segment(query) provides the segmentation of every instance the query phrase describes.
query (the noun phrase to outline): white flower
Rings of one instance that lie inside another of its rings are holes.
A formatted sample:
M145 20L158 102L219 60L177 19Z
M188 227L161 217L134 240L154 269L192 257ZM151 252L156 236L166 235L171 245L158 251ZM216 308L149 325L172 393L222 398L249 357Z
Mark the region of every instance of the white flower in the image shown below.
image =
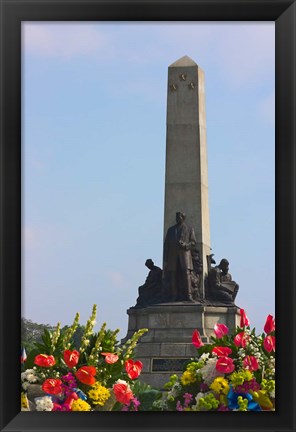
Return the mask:
M153 407L161 410L166 410L167 408L167 402L163 400L157 400L153 402Z
M48 396L44 396L46 397L36 398L35 397L36 409L38 411L52 411L53 405L53 403L50 397Z
M199 392L196 396L195 398L196 404L192 406L192 408L193 410L197 410L198 408L199 402L202 397L204 397L205 393Z
M207 360L209 358L210 354L208 353L203 353L199 358L198 360Z
M199 401L203 396L204 398L205 393L200 392L196 395L195 399L196 401L196 405L200 404L199 403Z
M30 384L26 381L25 380L22 384L22 386L25 391L29 388Z
M205 366L204 366L198 371L200 372L205 383L209 385L212 383L217 376L224 376L224 374L218 371L217 371L216 367L217 359L211 358L210 358Z
M123 384L127 385L127 382L123 380L119 379L114 383L117 384Z
M171 390L168 393L168 397L175 397L177 396L179 392L182 388L181 384L178 382L176 382L173 386Z
M36 375L32 373L31 373L27 375L26 379L31 383L33 383L37 381L38 379Z

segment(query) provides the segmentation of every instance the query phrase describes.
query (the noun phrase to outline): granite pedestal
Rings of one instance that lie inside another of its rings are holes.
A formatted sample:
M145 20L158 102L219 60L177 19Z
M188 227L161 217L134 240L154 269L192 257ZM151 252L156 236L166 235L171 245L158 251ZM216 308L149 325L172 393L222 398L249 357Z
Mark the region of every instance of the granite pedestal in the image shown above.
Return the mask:
M137 345L135 352L135 358L143 363L143 369L140 378L143 382L162 389L164 383L167 382L172 374L182 374L183 363L196 356L197 351L192 342L192 333L196 328L199 332L204 343L209 343L211 335L215 336L213 328L216 323L223 323L231 330L236 328L240 321L239 309L235 306L231 307L219 306L205 306L197 303L187 302L178 302L174 303L165 303L149 306L145 308L130 308L127 312L129 317L127 337L122 340L122 344L129 338L140 328L147 328L148 332L144 334Z

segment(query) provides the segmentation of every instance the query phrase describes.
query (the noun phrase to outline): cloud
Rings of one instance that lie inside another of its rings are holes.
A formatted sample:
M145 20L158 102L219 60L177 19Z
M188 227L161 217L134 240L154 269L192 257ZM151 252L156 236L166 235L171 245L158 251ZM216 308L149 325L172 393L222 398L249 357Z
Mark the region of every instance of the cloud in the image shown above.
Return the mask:
M93 54L99 51L106 43L106 36L103 36L94 25L87 23L34 23L30 22L23 24L23 47L26 51L36 55L55 58L70 59L79 56Z
M140 66L144 69L146 65L151 74L151 65L159 64L164 62L168 65L185 55L192 57L205 71L214 67L225 83L235 89L245 86L250 87L262 82L267 74L274 69L275 45L275 26L273 22L201 22L133 23L119 23L115 24L105 23L38 23L28 22L23 25L23 46L26 51L36 55L55 58L70 59L79 56L95 55L99 59L98 52L106 62L107 57L109 66L124 61L128 61L130 65Z

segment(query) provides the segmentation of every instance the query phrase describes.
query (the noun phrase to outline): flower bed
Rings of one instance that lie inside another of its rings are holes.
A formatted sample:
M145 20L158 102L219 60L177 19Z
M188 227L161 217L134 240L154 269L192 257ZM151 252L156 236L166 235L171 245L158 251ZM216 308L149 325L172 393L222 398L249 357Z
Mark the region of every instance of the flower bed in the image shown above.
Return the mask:
M251 330L249 320L244 310L240 309L241 321L234 334L230 335L226 325L218 323L214 327L215 337L212 337L212 343L204 345L197 330L193 331L192 342L197 349L197 356L188 361L181 376L173 375L165 386L166 390L164 393L138 380L142 369L142 362L133 359L134 350L139 339L148 329L140 329L121 347L116 338L119 331L107 330L105 322L98 333L93 332L96 316L96 305L94 305L92 314L86 325L79 347L73 347L73 336L79 323L79 314L77 314L71 327L61 333L59 324L54 332L44 330L41 343L34 342L35 347L27 356L21 355L22 371L21 376L22 398L21 411L119 411L258 411L275 411L275 322L271 314L267 317L263 334L255 336L255 329Z
M41 411L75 411L120 410L127 411L150 410L154 401L161 397L161 392L137 381L142 369L142 362L132 359L133 353L138 340L148 329L142 329L136 332L122 347L116 339L119 330L113 331L106 329L105 322L98 333L93 332L96 316L96 305L94 305L92 314L86 325L80 347L74 349L72 339L79 323L79 314L77 314L71 327L61 334L59 324L54 332L45 330L42 337L43 343L35 343L35 348L26 356L21 357L23 370L21 374L22 396L21 410L26 411L34 410Z
M215 336L210 344L204 345L197 330L193 332L192 343L197 347L197 357L187 364L183 373L180 377L173 375L165 386L168 390L165 399L154 404L161 410L199 411L275 411L275 322L272 316L268 315L264 328L264 333L258 336L255 335L255 329L251 330L249 320L244 310L240 309L240 324L233 335L229 335L227 326L217 323L214 328Z

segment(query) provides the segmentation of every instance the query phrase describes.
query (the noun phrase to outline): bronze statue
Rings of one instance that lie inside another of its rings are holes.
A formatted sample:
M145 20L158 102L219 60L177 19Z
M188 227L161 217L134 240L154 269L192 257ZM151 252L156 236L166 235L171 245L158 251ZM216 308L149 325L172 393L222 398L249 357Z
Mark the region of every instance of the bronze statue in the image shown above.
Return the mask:
M229 263L227 259L223 258L218 266L211 268L209 271L207 282L206 299L215 303L224 304L226 305L233 304L237 294L239 287L237 283L233 281L230 273L228 272L229 268Z
M199 252L197 249L195 249L191 251L193 266L193 270L191 273L191 283L192 297L194 301L201 301L202 299L202 295L200 291L200 276L202 273L202 267L203 269L202 262Z
M157 267L151 259L146 259L145 266L150 270L144 284L138 288L139 296L137 300L136 307L144 307L161 302L162 298L161 288L162 280L162 272L161 268Z
M192 290L192 275L194 271L194 265L192 257L192 252L196 250L196 240L194 230L185 224L186 215L181 212L176 212L176 224L168 229L164 244L164 270L163 288L164 290L163 300L168 302L179 301L193 301Z

